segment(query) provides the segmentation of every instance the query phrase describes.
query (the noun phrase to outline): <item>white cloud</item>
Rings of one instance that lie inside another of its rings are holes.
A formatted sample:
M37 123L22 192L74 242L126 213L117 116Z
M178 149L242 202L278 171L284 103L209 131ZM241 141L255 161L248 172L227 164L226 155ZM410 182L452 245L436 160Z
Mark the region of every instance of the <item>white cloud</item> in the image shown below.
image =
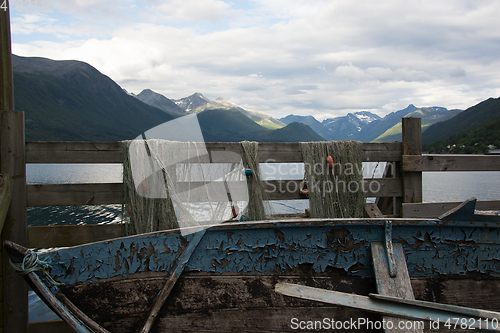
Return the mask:
M382 115L405 107L411 103L421 106L467 107L487 98L500 96L500 21L495 13L500 12L500 2L484 0L402 1L397 0L359 1L344 0L326 1L284 0L224 1L219 0L119 1L70 1L54 0L54 13L36 13L31 16L18 12L12 13L14 53L27 56L43 56L55 59L76 59L88 62L130 91L138 93L147 87L173 98L182 98L198 90L210 98L222 97L252 109L266 111L277 117L292 113L330 115L361 110L375 111Z

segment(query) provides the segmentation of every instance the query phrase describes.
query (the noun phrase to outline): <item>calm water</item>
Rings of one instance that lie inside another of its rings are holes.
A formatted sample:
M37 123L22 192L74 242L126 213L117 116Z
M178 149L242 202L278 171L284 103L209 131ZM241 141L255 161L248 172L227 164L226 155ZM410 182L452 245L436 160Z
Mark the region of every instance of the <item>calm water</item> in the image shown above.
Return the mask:
M481 200L500 200L500 172L429 172L423 174L423 190L424 202L453 201L462 201L473 196ZM122 179L122 164L102 164L98 165L78 164L27 164L27 184L83 183L108 182L120 183ZM75 224L94 224L117 223L121 221L121 205L101 205L95 206L28 207L28 225ZM264 179L301 179L304 172L303 164L297 163L295 164L261 164L261 171ZM29 311L30 322L55 320L59 318L31 291L29 297ZM272 201L272 213L292 213L303 212L308 206L308 200L295 200L291 201ZM364 177L381 177L385 164L369 163L363 163L363 171Z

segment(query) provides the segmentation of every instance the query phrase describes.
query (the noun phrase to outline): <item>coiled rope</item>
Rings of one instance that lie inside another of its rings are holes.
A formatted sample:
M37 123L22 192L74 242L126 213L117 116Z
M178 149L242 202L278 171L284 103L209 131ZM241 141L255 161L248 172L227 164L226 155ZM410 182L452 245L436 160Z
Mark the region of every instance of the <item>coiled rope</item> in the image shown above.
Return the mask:
M23 259L22 263L15 263L9 258L10 266L17 272L23 276L36 271L42 271L49 282L54 286L63 285L63 284L56 281L47 273L46 269L50 268L50 263L39 259L37 253L31 250L30 249Z

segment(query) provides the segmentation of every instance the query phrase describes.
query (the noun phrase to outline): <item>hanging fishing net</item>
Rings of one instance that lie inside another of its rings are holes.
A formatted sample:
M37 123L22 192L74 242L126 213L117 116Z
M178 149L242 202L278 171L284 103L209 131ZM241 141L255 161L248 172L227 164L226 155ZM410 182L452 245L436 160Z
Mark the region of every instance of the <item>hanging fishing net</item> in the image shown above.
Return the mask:
M247 168L246 170L252 174L247 177L247 182L249 197L248 205L244 214L246 220L251 221L266 220L266 208L269 212L270 207L266 207L267 198L266 193L263 188L262 185L258 156L258 143L255 142L244 141L240 143L241 147L241 154L243 165Z
M311 217L352 218L363 217L363 213L365 201L363 190L362 151L362 142L348 140L344 141L314 142L301 142L301 148L304 161L305 175L305 182L308 191ZM331 156L330 166L327 161L328 156Z
M123 175L125 188L126 214L126 229L128 235L174 228L181 228L212 225L228 221L237 221L243 217L247 220L256 220L265 219L264 194L261 185L257 154L258 144L254 142L246 142L240 143L240 153L222 150L207 151L196 115L192 115L179 118L149 130L136 140L123 142L124 170ZM182 232L193 232L186 229Z

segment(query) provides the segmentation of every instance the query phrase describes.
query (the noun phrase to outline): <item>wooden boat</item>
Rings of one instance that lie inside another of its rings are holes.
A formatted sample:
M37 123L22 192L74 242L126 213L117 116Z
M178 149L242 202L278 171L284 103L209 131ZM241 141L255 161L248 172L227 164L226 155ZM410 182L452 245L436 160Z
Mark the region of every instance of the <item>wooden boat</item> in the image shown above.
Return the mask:
M401 298L416 298L421 300L499 311L498 291L500 287L500 216L480 215L474 213L475 200L470 200L437 219L313 219L247 222L217 225L205 228L169 230L48 251L35 252L6 241L4 245L19 270L24 270L26 280L41 299L78 332L261 331L291 331L306 327L305 323L323 321L327 318L344 321L362 318L376 322L381 318L379 314L345 306L342 300L337 303L303 296L291 297L280 289L287 284L315 287L321 293L328 290L367 296L375 292ZM358 327L360 331L371 331L370 327ZM383 287L388 280L393 287Z

